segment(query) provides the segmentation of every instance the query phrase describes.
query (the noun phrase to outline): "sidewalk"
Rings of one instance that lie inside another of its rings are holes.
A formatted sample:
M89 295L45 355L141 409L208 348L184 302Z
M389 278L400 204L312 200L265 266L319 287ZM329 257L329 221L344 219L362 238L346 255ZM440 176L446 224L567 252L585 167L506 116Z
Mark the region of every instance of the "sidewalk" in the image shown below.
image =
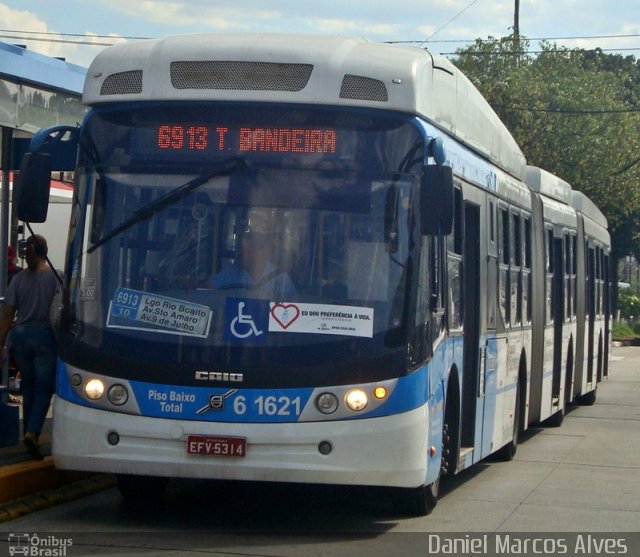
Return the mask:
M20 443L14 446L0 447L0 522L11 520L29 512L82 496L113 485L113 478L103 475L98 476L86 473L55 469L51 455L51 443L52 419L48 416L40 438L40 449L45 458L41 461L32 459L26 448L22 443L22 417L20 412Z

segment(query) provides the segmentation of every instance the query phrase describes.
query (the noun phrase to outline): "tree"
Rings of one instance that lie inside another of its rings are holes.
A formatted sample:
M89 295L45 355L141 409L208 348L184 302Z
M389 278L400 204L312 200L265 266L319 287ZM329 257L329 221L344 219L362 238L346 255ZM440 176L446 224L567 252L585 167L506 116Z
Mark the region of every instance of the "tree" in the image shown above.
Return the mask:
M477 41L473 46L459 51L453 61L475 84L509 129L520 146L529 164L542 167L566 180L573 188L584 192L598 205L608 219L614 259L630 253L640 257L640 136L637 131L640 121L640 67L633 56L608 55L599 50L568 49L544 42L538 55L528 54L529 42L521 36Z
M636 321L640 320L640 296L626 289L620 291L618 302L618 307L621 317L630 321Z

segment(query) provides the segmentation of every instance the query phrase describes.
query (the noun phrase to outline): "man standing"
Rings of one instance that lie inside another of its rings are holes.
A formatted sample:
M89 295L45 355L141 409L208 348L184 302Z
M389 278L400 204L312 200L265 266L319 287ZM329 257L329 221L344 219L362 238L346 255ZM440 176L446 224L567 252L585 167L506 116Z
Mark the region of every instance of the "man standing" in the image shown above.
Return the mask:
M50 307L57 288L57 277L47 264L47 243L44 237L39 235L31 235L26 242L26 258L27 268L15 276L8 287L4 307L0 317L0 357L2 356L7 335L16 316L16 321L11 337L15 359L21 372L23 395L24 444L34 459L42 460L38 439L44 425L52 396L55 390L55 377L57 353L57 346L49 318Z

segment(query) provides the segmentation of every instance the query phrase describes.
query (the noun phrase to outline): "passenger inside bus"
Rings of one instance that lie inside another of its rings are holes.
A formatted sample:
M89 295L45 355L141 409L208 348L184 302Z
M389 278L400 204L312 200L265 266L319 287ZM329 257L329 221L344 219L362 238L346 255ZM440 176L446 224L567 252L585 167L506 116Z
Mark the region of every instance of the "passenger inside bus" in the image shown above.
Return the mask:
M227 290L239 289L251 291L272 299L285 300L296 293L296 289L287 272L274 265L271 250L273 241L268 233L256 230L247 230L240 234L237 241L237 255L236 259L211 278L211 285L214 289Z

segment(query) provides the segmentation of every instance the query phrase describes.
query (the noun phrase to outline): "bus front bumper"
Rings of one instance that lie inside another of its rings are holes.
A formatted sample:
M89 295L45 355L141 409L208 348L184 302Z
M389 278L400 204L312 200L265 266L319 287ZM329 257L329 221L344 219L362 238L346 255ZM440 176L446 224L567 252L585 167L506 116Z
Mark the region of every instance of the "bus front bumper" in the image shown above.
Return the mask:
M56 468L123 474L193 478L402 487L416 487L424 484L427 477L429 413L426 405L412 411L390 416L357 420L272 424L205 422L143 417L109 412L80 406L57 397L54 404L53 455ZM242 456L213 456L187 453L187 437L193 435L246 438L246 453Z

